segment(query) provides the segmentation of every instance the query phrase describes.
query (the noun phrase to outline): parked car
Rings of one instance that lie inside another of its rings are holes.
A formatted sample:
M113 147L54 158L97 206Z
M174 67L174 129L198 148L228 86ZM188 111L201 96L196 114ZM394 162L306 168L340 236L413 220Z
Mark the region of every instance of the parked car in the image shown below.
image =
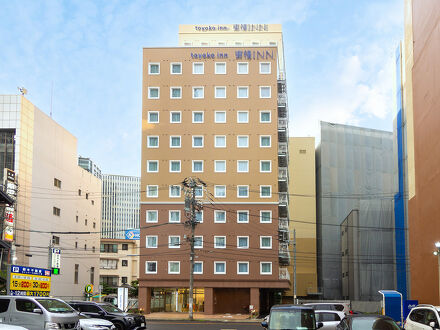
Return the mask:
M357 314L353 315L346 315L344 319L340 322L336 328L338 330L402 330L393 319L387 316L383 315Z
M427 305L423 304L424 305L418 305L411 310L406 319L404 323L404 330L426 330L439 329L440 319L439 320L440 307L431 305Z
M345 313L341 311L336 311L332 310L328 311L320 310L315 310L315 317L317 322L322 322L323 324L322 330L335 330L337 326L340 322L345 316Z
M88 316L81 313L79 313L79 317L80 329L83 330L107 330L111 329L112 330L116 329L116 328L113 323L107 320L103 319L96 318L92 318Z
M18 325L30 330L53 329L79 329L79 314L63 301L55 298L19 296L0 296L0 323L11 325Z
M324 325L321 323L317 323L315 318L315 314L313 309L309 307L294 305L289 305L276 305L271 308L269 316L269 322L265 321L261 323L262 327L266 328L269 330L294 330L298 329L305 330L315 330L322 327Z
M83 301L69 301L69 305L81 313L94 318L105 319L112 322L117 330L135 330L146 329L145 317L141 315L125 313L116 307L108 303L102 303Z
M24 327L11 325L4 324L0 324L0 329L11 330L29 330L25 328Z
M351 314L350 302L316 302L314 303L306 303L302 305L307 306L308 306L314 309L315 310L328 310L341 311L345 313L345 315Z

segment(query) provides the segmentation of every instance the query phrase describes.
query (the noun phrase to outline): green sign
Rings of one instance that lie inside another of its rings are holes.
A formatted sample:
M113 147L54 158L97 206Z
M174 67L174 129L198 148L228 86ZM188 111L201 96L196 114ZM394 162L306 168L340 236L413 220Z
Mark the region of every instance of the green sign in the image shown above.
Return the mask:
M85 286L85 292L88 293L92 293L93 291L93 285L91 284L89 284Z

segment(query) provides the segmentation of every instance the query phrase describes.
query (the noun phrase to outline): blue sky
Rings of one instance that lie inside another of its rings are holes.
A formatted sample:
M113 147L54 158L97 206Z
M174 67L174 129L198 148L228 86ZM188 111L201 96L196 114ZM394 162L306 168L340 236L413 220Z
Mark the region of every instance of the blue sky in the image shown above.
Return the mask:
M0 94L15 94L19 85L29 90L28 98L44 112L50 113L51 87L53 83L53 118L78 138L78 154L95 160L105 174L140 175L141 119L142 47L177 46L178 24L243 23L282 23L283 27L290 111L290 136L318 136L320 120L390 130L394 116L394 56L396 48L403 37L403 0L296 0L262 1L258 0L210 1L160 1L138 0L113 1L1 0L0 8Z

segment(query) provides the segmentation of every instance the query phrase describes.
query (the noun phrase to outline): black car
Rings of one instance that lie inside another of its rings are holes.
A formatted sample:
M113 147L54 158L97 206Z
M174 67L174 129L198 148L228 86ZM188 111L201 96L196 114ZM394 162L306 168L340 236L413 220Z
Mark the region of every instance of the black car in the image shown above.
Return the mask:
M146 329L145 317L141 315L125 313L116 307L108 303L102 303L83 301L71 301L67 303L73 308L82 314L95 318L99 318L108 320L112 322L118 330L135 330Z
M340 322L336 328L338 330L402 330L393 319L387 316L383 315L353 314L355 315L348 315Z
M305 306L291 305L287 304L285 305L276 305L271 308L269 317L269 321L264 321L260 324L269 330L295 330L299 329L304 330L317 330L323 326L323 322L316 322L314 310L312 308Z

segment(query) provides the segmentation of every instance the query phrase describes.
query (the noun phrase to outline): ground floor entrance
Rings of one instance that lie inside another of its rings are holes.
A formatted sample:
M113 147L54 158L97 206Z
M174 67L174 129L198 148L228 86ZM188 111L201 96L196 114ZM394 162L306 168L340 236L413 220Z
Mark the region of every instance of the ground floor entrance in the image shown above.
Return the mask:
M188 312L189 304L189 289L183 288L151 288L151 312ZM204 289L197 288L193 290L194 294L193 296L194 304L194 312L204 312Z

